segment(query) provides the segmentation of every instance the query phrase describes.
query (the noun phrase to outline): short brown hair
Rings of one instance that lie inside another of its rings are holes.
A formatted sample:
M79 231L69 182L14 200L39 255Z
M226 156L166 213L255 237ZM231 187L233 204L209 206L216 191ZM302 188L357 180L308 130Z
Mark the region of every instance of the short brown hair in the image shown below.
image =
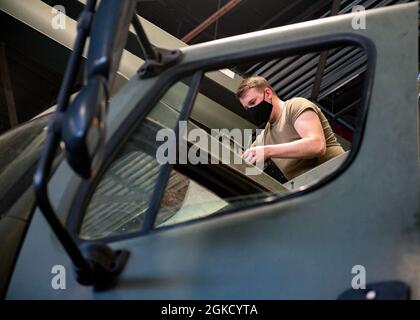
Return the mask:
M275 92L268 82L264 77L258 76L251 76L253 77L244 78L241 82L238 88L236 93L236 97L239 99L244 95L245 91L250 90L248 89L255 88L259 90L257 91L261 91L266 88L270 88L273 92L274 95L276 93Z

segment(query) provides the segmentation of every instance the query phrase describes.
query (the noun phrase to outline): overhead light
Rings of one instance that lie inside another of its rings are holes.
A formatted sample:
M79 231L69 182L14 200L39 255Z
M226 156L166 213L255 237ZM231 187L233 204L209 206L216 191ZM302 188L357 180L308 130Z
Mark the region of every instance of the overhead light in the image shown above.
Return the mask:
M232 79L234 79L235 75L235 73L229 69L220 69L219 71L221 72Z

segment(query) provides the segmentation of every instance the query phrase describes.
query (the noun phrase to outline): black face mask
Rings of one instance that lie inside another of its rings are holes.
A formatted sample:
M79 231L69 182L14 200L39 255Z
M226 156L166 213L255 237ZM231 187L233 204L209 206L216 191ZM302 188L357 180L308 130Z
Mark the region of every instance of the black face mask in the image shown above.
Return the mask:
M265 95L264 93L264 98L259 104L252 107L248 109L252 118L259 127L266 124L268 121L270 117L272 109L272 104L266 101L265 100Z

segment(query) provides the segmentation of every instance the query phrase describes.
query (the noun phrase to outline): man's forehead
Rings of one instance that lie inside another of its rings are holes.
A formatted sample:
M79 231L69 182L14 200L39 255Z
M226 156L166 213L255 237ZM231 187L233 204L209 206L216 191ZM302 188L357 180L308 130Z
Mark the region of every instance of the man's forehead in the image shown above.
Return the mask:
M244 103L248 104L251 99L258 97L260 93L258 92L256 88L251 88L247 90L246 90L241 98L241 99Z

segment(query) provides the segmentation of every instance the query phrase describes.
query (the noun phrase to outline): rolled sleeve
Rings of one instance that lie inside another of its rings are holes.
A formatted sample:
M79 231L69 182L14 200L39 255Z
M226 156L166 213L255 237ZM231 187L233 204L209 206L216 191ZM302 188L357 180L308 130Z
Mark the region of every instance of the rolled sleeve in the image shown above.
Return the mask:
M313 110L318 116L318 107L310 101L306 99L302 98L296 98L292 103L290 108L289 111L289 118L293 126L295 122L304 111L309 110Z

